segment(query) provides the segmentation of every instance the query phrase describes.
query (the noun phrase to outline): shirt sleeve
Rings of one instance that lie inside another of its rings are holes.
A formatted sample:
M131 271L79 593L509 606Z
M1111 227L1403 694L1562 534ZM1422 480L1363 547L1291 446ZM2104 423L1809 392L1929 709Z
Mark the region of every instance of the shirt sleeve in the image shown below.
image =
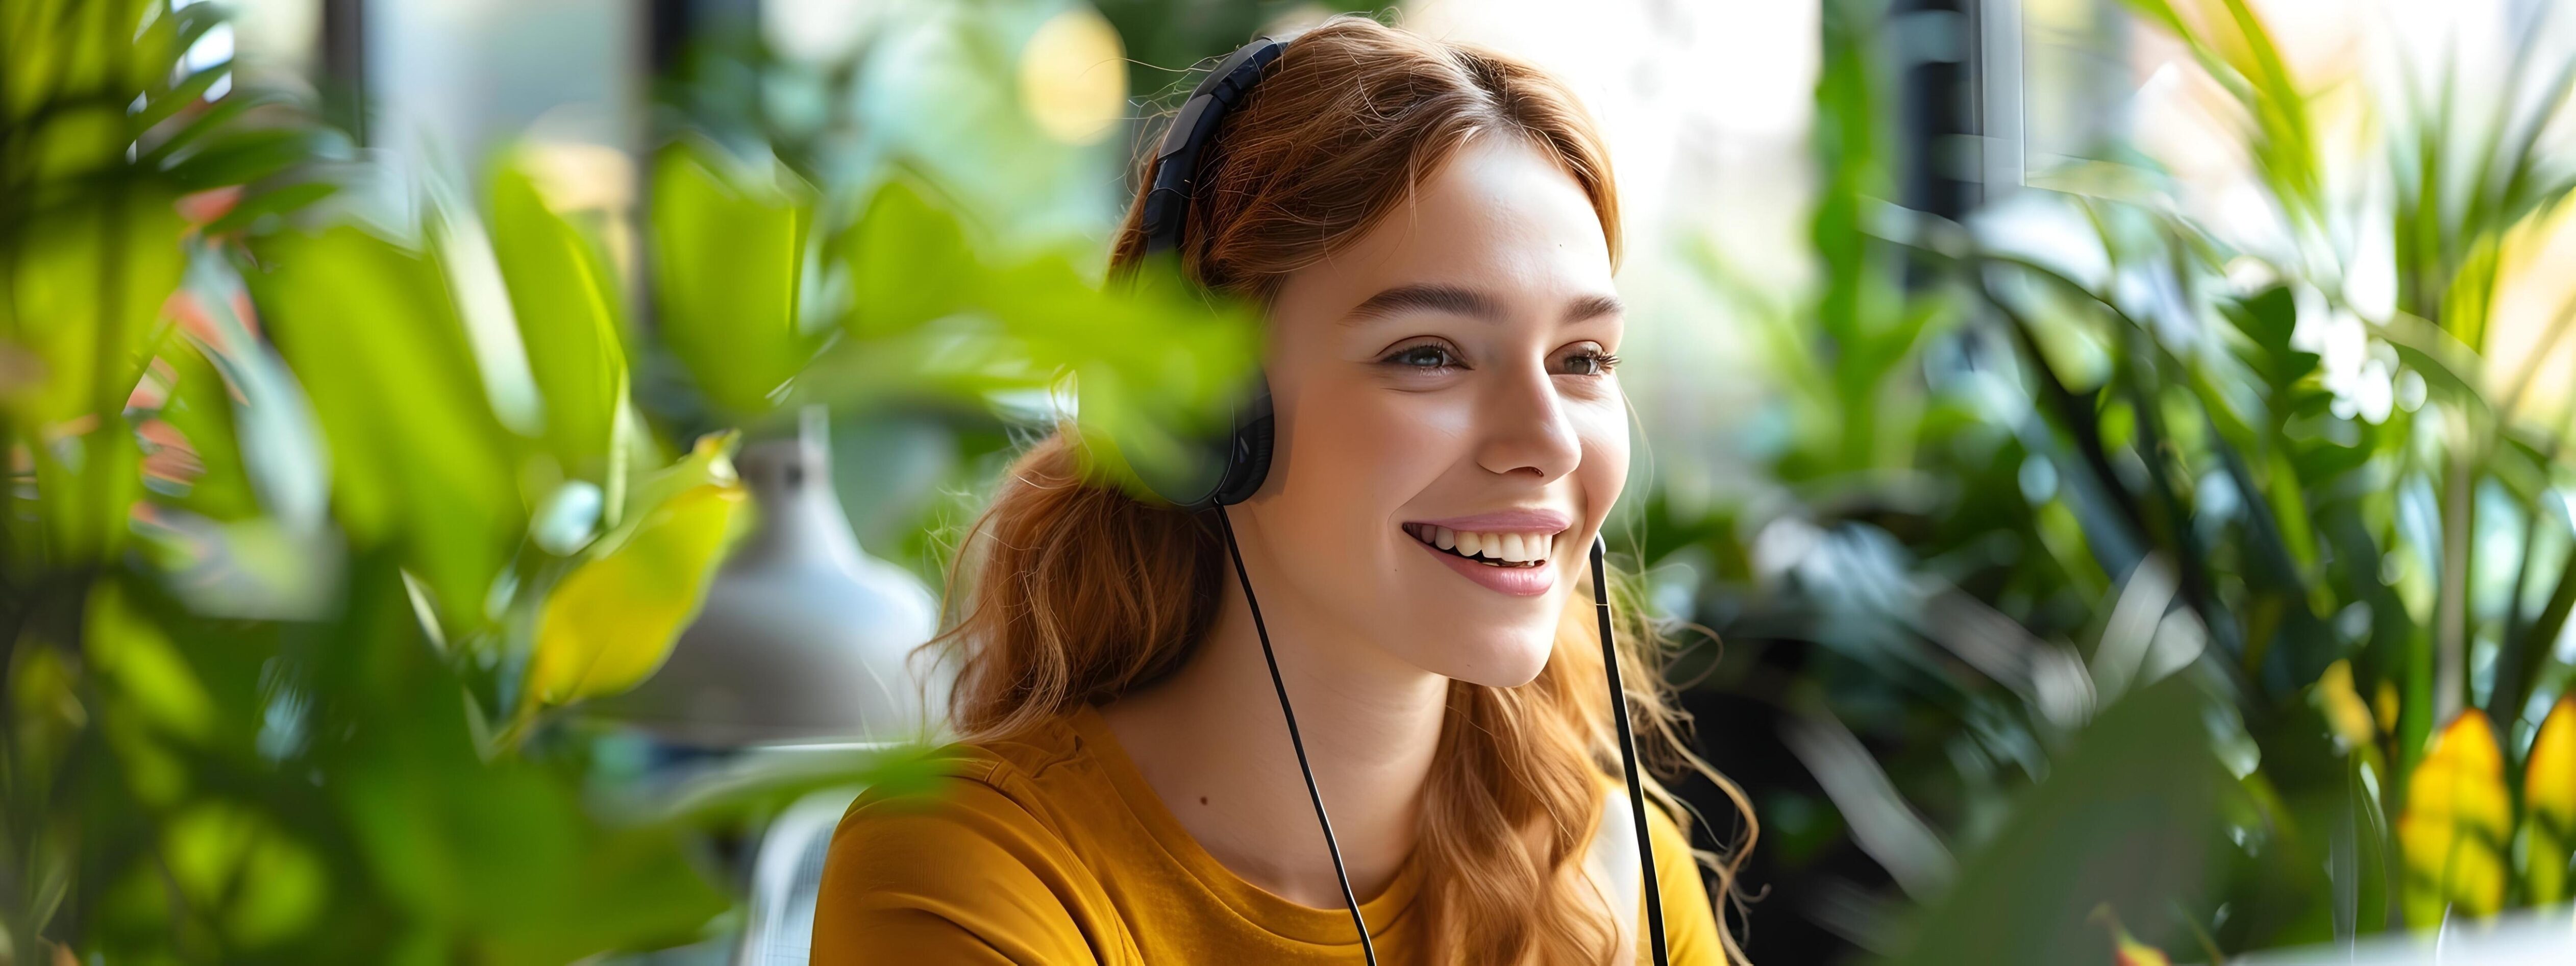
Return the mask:
M932 802L861 798L844 817L830 843L816 904L811 962L817 966L853 966L864 963L1095 963L1101 958L1071 910L1072 870L1080 868L1050 833L1018 804L983 782L960 778Z
M1659 890L1664 914L1670 962L1676 966L1724 966L1729 961L1718 932L1717 916L1687 839L1662 809L1649 807L1648 812L1649 833L1654 845ZM1639 963L1652 963L1651 947L1641 942L1638 954Z

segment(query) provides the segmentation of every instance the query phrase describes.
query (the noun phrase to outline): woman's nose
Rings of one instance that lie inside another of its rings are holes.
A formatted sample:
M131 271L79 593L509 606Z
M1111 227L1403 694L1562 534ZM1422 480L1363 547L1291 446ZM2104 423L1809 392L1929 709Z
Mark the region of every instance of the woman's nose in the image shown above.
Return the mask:
M1502 373L1480 403L1474 420L1479 441L1478 463L1498 475L1530 474L1539 482L1549 482L1574 471L1581 459L1580 439L1543 362L1513 367Z

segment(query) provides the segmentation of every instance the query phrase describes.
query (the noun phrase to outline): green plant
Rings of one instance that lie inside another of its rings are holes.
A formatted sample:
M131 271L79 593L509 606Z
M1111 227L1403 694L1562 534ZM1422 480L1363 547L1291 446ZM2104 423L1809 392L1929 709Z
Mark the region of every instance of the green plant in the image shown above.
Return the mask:
M909 174L876 172L854 211L779 166L683 137L655 156L644 284L629 286L611 221L556 206L524 153L504 156L475 205L431 204L408 235L375 227L328 200L346 143L281 94L238 88L209 99L230 65L182 74L182 54L219 20L214 6L114 0L15 7L0 22L0 425L13 470L0 525L0 661L7 669L0 749L0 961L556 962L696 939L732 902L703 869L702 829L741 826L796 790L854 781L919 784L937 765L920 749L854 757L672 804L635 801L635 764L578 705L649 675L693 612L745 502L728 460L734 441L803 402L981 407L1012 392L1078 401L1080 421L1141 441L1120 457L1151 462L1212 413L1250 352L1247 325L1152 278L1108 290L1057 255L1008 254ZM675 367L661 418L637 403L637 358Z
M2227 237L2181 214L2183 186L2125 150L1959 225L1886 204L1876 5L1829 2L1820 103L1819 293L1796 311L1741 298L1767 320L1792 441L1772 461L1781 490L1701 520L1652 518L1646 557L1686 552L1716 563L1698 614L1749 653L1718 666L1709 686L1778 704L1787 743L1817 774L1846 835L1877 860L1920 912L1878 917L1854 934L1907 962L2065 962L2100 956L2110 940L2087 916L2100 903L2152 945L2220 955L2479 916L2565 898L2564 766L2531 736L2564 729L2568 668L2553 656L2576 598L2563 505L2565 417L2520 405L2530 372L2498 386L2487 377L2495 297L2515 241L2549 219L2568 191L2571 160L2545 146L2576 72L2527 43L2504 65L2493 115L2447 101L2404 101L2351 177L2311 111L2328 80L2294 76L2260 18L2241 0L2136 3L2145 20L2176 36L2231 99L2243 148L2278 226L2270 242ZM2395 238L2393 307L2352 297L2374 232ZM2392 204L2372 207L2372 185L2390 185Z

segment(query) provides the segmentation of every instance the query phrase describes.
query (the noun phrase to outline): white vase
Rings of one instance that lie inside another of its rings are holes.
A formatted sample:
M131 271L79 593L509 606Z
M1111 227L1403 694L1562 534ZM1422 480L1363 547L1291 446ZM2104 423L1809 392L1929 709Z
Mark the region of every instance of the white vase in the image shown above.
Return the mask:
M799 438L749 443L735 461L758 509L757 525L721 567L698 619L684 632L664 666L639 688L609 703L606 712L674 743L705 747L816 741L890 741L922 737L936 731L946 704L947 676L930 655L913 654L936 631L937 603L928 586L904 568L862 553L832 487L828 440L819 411L808 411Z

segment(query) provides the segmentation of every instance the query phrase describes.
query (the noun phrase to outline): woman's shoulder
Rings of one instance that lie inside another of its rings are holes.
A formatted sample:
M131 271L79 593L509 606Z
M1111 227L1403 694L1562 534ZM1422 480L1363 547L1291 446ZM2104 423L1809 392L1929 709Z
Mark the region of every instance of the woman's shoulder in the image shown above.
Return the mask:
M941 751L941 776L920 789L875 788L859 796L846 811L828 847L816 916L815 963L840 962L827 956L864 951L874 960L895 952L934 954L941 961L972 961L977 950L999 951L1003 961L1089 962L1096 915L1105 902L1098 882L1078 850L1078 800L1084 796L1073 764L1082 753L1067 727L1047 727L1017 737L952 745Z
M969 829L983 820L1056 825L1064 808L1085 802L1098 784L1091 759L1098 751L1087 747L1078 714L1068 713L1001 736L985 737L944 746L930 756L936 775L927 782L876 786L861 793L845 813L840 830L843 834L881 820L911 825L964 826Z
M926 783L878 786L861 793L846 811L833 837L831 859L861 861L870 866L893 866L885 858L908 849L939 848L961 856L1001 847L1025 859L1042 858L1043 846L1063 838L1062 791L1064 768L1082 754L1069 726L1050 724L1017 735L948 745L932 756L937 775Z

